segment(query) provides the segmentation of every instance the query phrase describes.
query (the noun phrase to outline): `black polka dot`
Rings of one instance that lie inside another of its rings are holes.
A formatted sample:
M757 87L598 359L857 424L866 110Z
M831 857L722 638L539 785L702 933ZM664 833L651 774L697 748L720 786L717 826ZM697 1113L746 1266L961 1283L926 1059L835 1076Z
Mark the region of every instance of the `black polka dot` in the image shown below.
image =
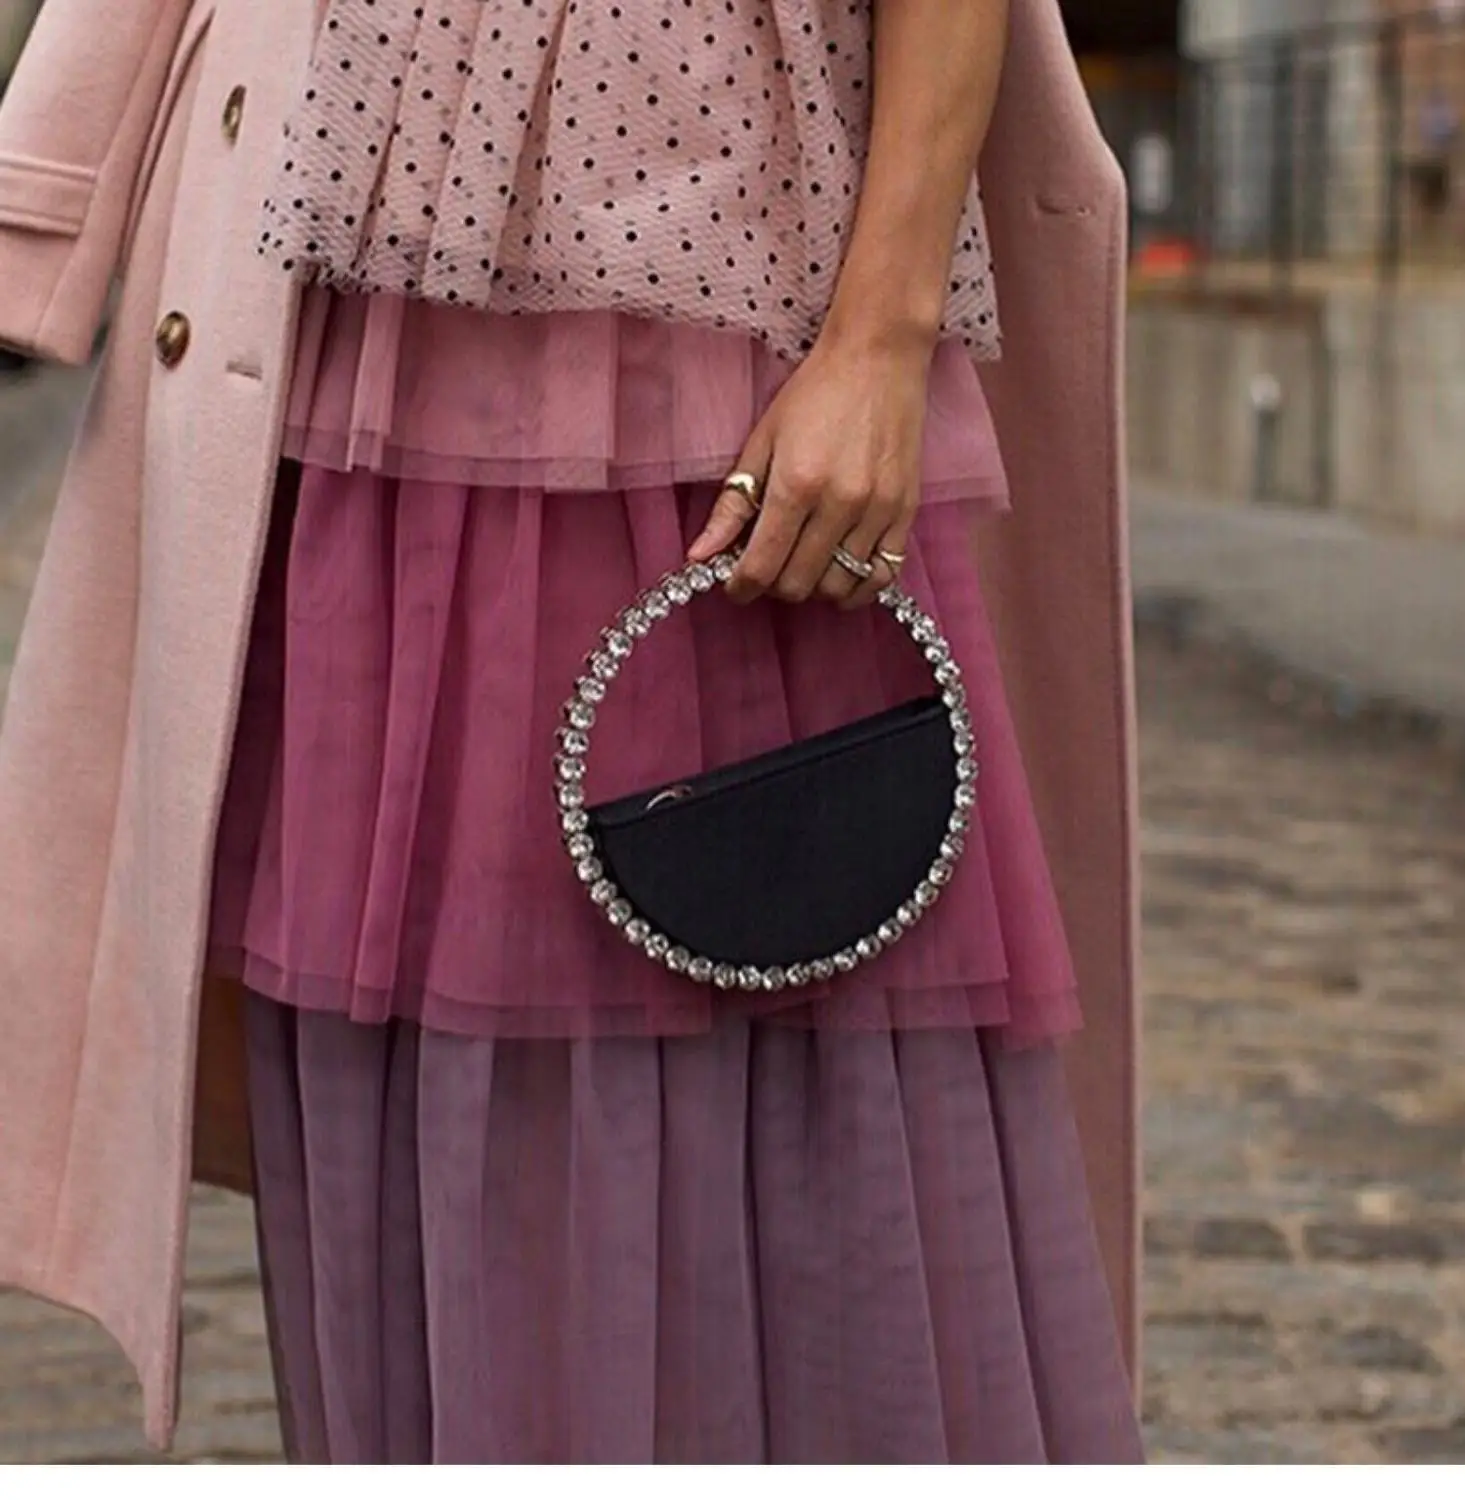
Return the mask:
M521 314L607 306L640 316L742 329L791 358L810 348L834 289L868 144L871 0L645 0L607 5L575 0L500 0L492 7L438 0L398 9L370 0L327 0L326 19L296 111L284 130L289 149L264 212L260 251L295 273L356 290L393 292ZM999 338L991 262L975 183L954 246L944 330L984 358L996 355Z

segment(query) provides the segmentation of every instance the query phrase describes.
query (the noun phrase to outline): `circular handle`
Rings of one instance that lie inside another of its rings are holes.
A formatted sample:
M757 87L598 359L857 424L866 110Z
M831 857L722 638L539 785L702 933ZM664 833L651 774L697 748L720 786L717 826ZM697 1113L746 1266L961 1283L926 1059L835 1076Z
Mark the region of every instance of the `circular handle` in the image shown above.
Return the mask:
M705 563L692 563L645 590L602 632L600 645L586 658L586 671L565 704L558 739L555 788L565 849L592 901L626 940L672 971L725 990L775 991L826 982L871 960L906 935L936 903L955 872L976 805L979 765L971 717L961 670L935 620L895 583L876 596L924 654L948 712L956 761L956 785L946 835L925 877L883 924L846 949L813 962L763 968L726 964L682 947L634 908L607 872L590 826L585 787L592 732L608 691L641 640L679 609L732 578L739 555L727 551Z

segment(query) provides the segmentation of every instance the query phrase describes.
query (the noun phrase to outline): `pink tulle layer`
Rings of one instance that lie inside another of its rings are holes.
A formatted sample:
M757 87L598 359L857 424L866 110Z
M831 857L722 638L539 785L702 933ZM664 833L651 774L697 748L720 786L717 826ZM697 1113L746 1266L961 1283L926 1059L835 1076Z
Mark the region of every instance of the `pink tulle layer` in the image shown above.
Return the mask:
M928 475L982 471L923 508L912 538L904 582L941 623L967 673L982 766L980 814L954 881L931 916L894 950L822 991L733 1000L660 970L627 945L589 903L560 844L551 766L560 708L602 628L635 592L679 564L714 500L713 484L653 482L643 461L675 431L702 430L709 462L721 437L711 414L724 404L755 415L762 356L744 350L743 382L720 403L710 374L700 417L658 404L638 423L627 392L668 390L651 369L641 387L626 379L629 349L666 353L665 330L616 329L618 414L573 456L543 438L570 421L513 426L519 447L499 450L466 417L465 388L542 390L550 368L570 368L574 330L600 328L579 316L538 321L556 356L515 327L500 332L526 340L517 364L495 336L499 364L464 366L446 331L438 345L394 312L396 364L380 362L361 304L338 298L303 345L294 411L307 417L299 446L379 434L372 464L427 460L438 391L457 431L476 435L446 456L508 463L513 486L326 466L317 459L283 468L216 860L212 963L279 1001L374 1022L400 1017L455 1034L531 1037L683 1034L705 1030L731 1006L823 1028L997 1027L1016 1044L1061 1035L1078 1025L1074 977L1007 707L976 571L970 520L1002 493L989 422L986 457L928 448ZM846 614L818 605L737 607L715 593L656 629L616 683L597 726L588 793L596 801L714 768L931 691L927 667L883 610ZM524 467L570 459L621 477L621 488L575 491L530 485ZM509 396L527 423L536 406Z
M747 335L602 312L507 317L401 298L340 296L315 286L306 290L285 441L285 456L337 471L356 469L462 485L618 493L626 489L720 479L736 462L751 427L793 368ZM1007 484L976 367L957 341L938 347L930 379L922 487L927 504L960 498L1000 510Z

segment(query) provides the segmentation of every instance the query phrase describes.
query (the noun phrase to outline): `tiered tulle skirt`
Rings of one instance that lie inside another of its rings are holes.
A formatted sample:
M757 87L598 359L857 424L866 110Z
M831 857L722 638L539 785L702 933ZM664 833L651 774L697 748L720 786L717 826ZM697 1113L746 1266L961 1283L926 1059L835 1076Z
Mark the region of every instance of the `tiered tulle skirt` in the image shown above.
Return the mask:
M276 523L262 582L235 764L221 831L213 931L215 964L280 1000L373 1023L395 1016L459 1034L534 1037L698 1033L712 1023L711 992L654 967L615 934L586 899L561 846L551 767L561 707L602 629L637 591L680 564L749 428L788 371L748 339L597 315L515 320L385 300L335 299L316 293L302 339ZM1021 1041L1066 1033L1076 1022L1073 975L1010 721L973 561L972 515L1002 507L1001 464L973 366L960 350L943 346L933 378L922 508L903 581L939 619L968 675L982 772L981 805L969 852L938 909L905 943L833 989L767 1000L784 1021L829 1027L992 1026ZM592 799L613 797L745 757L930 691L929 669L885 613L766 603L742 610L717 594L653 631L601 710L588 786Z
M747 340L596 315L517 320L311 293L216 862L212 962L252 989L249 1029L261 1227L281 1393L296 1456L338 1460L1131 1459L1138 1450L1053 1039L1078 1024L1074 981L972 563L972 515L1003 508L1002 467L974 371L959 350L942 350L933 374L924 492L904 581L938 617L965 667L982 757L981 810L958 874L932 917L880 961L820 992L732 1003L649 965L591 907L560 847L550 768L557 712L599 630L634 592L680 563L751 423L789 372ZM646 641L601 714L590 794L607 797L729 762L928 691L924 666L888 618L708 597Z

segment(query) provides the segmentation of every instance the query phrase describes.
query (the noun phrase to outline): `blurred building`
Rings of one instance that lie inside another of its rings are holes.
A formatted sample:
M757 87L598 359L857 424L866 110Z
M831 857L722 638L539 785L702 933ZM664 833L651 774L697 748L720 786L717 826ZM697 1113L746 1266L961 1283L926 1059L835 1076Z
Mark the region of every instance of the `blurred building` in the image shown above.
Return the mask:
M1100 125L1124 167L1131 188L1132 236L1136 250L1179 232L1191 217L1188 179L1178 168L1184 144L1183 75L1180 47L1180 0L1061 0L1066 21Z
M1285 239L1290 255L1363 254L1374 232L1372 207L1383 192L1385 133L1376 28L1380 0L1184 0L1181 47L1196 64L1193 128L1206 190L1204 231L1210 253L1227 256L1270 253Z
M1131 454L1138 470L1175 487L1331 507L1402 529L1465 537L1465 108L1465 0L1181 0L1175 42L1173 239L1145 248L1145 221L1136 219L1141 258L1130 319ZM1131 186L1143 181L1129 155Z
M1461 259L1465 237L1465 0L1184 0L1179 43L1190 64L1188 119L1192 172L1201 179L1201 232L1209 252L1224 258L1264 255L1289 260L1375 260L1386 266L1423 258Z

